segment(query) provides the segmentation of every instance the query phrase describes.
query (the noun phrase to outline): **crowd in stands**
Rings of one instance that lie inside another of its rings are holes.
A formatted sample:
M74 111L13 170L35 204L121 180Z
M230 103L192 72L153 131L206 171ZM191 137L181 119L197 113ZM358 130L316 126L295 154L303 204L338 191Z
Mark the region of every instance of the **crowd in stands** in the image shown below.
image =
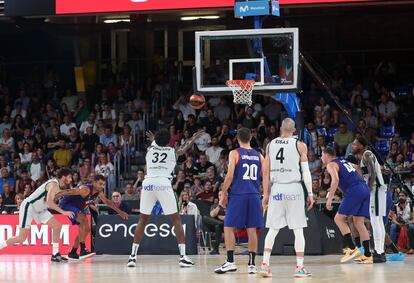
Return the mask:
M278 135L281 120L287 116L282 105L270 97L255 96L252 107L232 104L230 96L210 97L202 110L194 110L189 103L190 90L180 90L175 101L157 110L160 115L156 125L150 125L144 120L155 100L160 98L160 84L155 84L145 90L131 83L127 79L109 80L98 91L93 100L83 95L76 95L69 89L55 90L53 79L57 76L48 74L43 81L28 81L16 88L8 88L7 84L0 84L0 171L0 213L15 213L19 208L21 201L43 182L55 176L57 169L71 166L76 172L73 184L90 180L96 172L107 177L111 187L108 193L117 204L122 205L123 201L139 200L141 185L145 174L144 169L138 171L136 179L121 188L115 188L114 184L116 161L146 150L137 146L137 135L142 136L143 131L154 130L158 127L170 127L170 146L178 148L199 131L205 131L195 142L191 150L179 158L172 183L173 188L180 200L180 211L184 214L196 214L198 202L208 203L211 207L210 219L205 221L214 229L219 229L214 221L222 221L223 212L217 211L218 197L227 168L228 152L238 147L235 137L239 127L251 128L252 135L251 146L264 154L267 144ZM414 151L414 129L410 128L414 98L413 88L407 85L406 92L397 87L395 70L382 62L372 77L360 76L354 73L351 66L341 65L336 66L330 87L344 107L340 108L321 86L313 82L306 85L302 97L307 132L305 136L309 151L309 163L312 175L314 196L318 199L326 199L329 192L330 177L322 167L320 157L323 149L328 146L335 147L339 155L346 157L352 154L351 145L357 135L365 135L386 162L383 166L383 171L389 182L393 173L400 174L406 185L413 191ZM400 186L395 191L396 201L401 190ZM162 88L171 89L165 81ZM16 205L10 209L5 205ZM336 199L340 200L341 196L339 192ZM128 151L123 150L128 143Z

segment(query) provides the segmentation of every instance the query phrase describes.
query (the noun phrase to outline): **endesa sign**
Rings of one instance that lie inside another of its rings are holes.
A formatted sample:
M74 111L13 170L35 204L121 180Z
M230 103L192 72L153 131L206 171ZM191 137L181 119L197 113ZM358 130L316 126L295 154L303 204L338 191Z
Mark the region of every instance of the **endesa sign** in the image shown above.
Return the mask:
M29 234L28 239L21 244L5 248L0 250L0 254L51 254L52 250L52 233L50 228L46 224L36 225L33 221ZM62 225L62 230L61 230L59 246L61 254L68 254L71 249L75 239L78 234L78 225L72 225L68 218L62 215L53 215ZM0 242L5 240L18 234L19 230L19 215L0 215ZM91 238L89 233L86 240L86 245L87 249L91 250ZM88 221L91 222L90 215L88 215Z
M72 14L114 12L141 11L164 10L193 9L219 8L234 7L235 0L56 0L56 14ZM381 2L378 0L280 0L280 5L306 4L329 3L364 2Z

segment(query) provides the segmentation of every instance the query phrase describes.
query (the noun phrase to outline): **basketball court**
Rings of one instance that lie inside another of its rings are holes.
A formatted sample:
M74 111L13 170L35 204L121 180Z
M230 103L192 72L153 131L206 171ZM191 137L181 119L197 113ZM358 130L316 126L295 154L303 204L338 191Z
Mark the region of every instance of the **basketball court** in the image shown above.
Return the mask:
M295 257L287 256L273 256L270 261L273 274L273 278L262 278L258 275L247 275L247 256L235 256L239 268L237 272L220 275L214 274L213 269L225 262L225 256L223 252L221 256L200 255L190 257L195 261L196 267L186 269L178 268L178 256L138 256L137 268L126 268L127 256L100 255L83 261L54 264L50 264L50 256L20 256L22 255L0 257L0 282L26 282L41 283L48 282L52 283L81 282L155 282L196 282L200 283L209 282L236 282L240 283L261 281L294 282L310 281L315 282L365 282L411 282L414 275L414 257L407 257L404 262L389 262L384 264L364 265L359 265L351 263L345 264L338 264L340 255L320 256L309 256L305 258L306 265L313 274L313 278L299 279L293 278L293 271L295 263ZM260 261L261 256L255 260Z

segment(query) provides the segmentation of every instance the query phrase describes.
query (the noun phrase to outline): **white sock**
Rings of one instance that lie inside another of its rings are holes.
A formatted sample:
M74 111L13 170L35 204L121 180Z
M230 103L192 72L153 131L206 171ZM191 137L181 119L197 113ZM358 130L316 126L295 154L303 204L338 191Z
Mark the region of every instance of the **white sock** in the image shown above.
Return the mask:
M186 251L185 244L178 244L179 252L180 252L180 256L182 257L186 255Z
M59 243L53 243L52 241L52 255L57 255L55 254L59 253Z
M375 216L371 215L371 224L373 232L374 244L374 248L377 253L380 254L384 253L385 232L385 228L382 217L380 216Z
M3 248L7 247L7 242L5 241L1 242L0 243L0 250Z
M269 267L270 263L270 258L271 252L265 251L264 250L263 259L263 263L267 264Z
M297 266L299 267L303 267L304 261L304 257L301 257L297 256L296 258L297 262Z
M139 245L140 244L137 244L133 243L131 252L131 256L136 256L138 251Z

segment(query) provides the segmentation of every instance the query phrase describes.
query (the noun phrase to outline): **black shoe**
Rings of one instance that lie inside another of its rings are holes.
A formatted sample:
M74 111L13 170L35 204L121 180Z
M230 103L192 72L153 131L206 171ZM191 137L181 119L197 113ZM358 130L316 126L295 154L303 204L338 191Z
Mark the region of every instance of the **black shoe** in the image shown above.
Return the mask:
M76 252L72 252L72 251L68 254L68 258L71 260L79 260L79 256Z
M373 262L376 263L384 263L386 262L386 258L385 253L381 254L379 254L375 251L373 254Z
M67 262L68 260L68 259L60 255L62 254L58 253L54 255L52 255L51 260L53 262Z
M83 250L80 252L79 259L85 259L89 257L94 256L96 253L88 251L86 248L85 250Z
M213 255L219 255L220 254L219 251L220 250L214 249L208 254Z

